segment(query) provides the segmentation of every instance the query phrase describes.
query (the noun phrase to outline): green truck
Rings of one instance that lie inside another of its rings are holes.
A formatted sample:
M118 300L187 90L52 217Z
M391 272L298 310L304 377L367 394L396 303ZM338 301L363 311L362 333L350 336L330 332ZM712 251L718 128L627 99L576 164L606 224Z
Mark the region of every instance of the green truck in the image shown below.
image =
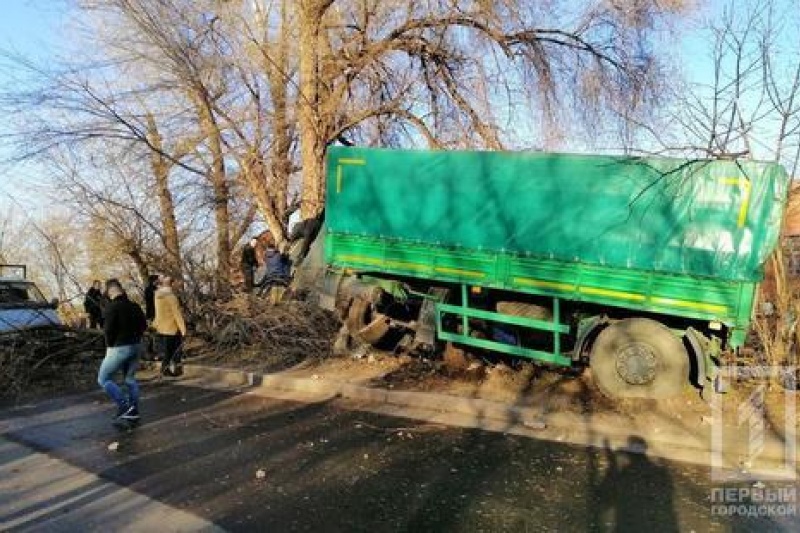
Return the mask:
M475 151L424 151L331 147L328 153L325 222L316 246L325 257L318 284L323 304L340 312L352 336L371 344L398 344L410 349L434 350L448 343L490 353L562 367L590 366L595 383L607 396L661 398L675 395L691 384L701 389L713 383L720 353L743 346L766 262L778 242L790 179L781 165L751 161L682 159Z

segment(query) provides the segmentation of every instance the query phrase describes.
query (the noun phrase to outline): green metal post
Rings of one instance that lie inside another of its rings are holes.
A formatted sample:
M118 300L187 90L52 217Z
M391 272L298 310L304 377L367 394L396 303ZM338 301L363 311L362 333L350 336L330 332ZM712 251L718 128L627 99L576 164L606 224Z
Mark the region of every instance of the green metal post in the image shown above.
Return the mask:
M557 298L553 298L553 309L554 321L556 324L560 324L560 300ZM555 355L559 356L561 355L560 346L560 333L557 329L554 332L554 351Z
M470 336L469 329L469 319L466 313L462 313L462 335L466 337ZM461 289L462 307L464 310L468 309L468 293L466 284L461 284Z

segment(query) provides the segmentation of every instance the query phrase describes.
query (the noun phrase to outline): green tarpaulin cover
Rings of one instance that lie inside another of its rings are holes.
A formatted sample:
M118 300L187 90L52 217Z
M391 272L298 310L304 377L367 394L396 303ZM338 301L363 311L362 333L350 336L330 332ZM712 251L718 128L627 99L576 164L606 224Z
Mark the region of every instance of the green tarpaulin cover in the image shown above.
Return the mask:
M329 232L362 235L465 249L503 252L582 263L740 281L760 281L764 263L776 245L783 215L789 179L781 165L746 161L695 161L661 158L637 158L537 153L458 151L416 151L331 147L328 154L326 223Z

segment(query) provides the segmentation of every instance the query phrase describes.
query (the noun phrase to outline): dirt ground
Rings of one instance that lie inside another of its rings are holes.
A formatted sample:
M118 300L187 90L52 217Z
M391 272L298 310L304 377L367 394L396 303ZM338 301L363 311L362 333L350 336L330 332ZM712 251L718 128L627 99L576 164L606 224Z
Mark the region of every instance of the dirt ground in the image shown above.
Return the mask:
M295 377L341 381L396 390L418 391L489 400L525 407L536 407L547 413L567 412L584 416L621 415L632 420L672 421L688 427L711 424L712 406L693 388L688 385L681 396L665 400L624 400L607 398L594 386L589 369L581 372L546 369L529 363L519 363L513 367L501 363L494 365L483 364L454 369L441 359L418 358L373 350L356 351L356 355L317 357L299 361L252 349L236 354L209 354L197 349L192 361L202 364L235 368L261 373L280 372ZM739 408L764 382L753 381L730 384L728 393L718 397L723 415L729 423L738 424ZM765 412L776 428L782 426L788 405L786 391L779 387L766 385L764 393Z

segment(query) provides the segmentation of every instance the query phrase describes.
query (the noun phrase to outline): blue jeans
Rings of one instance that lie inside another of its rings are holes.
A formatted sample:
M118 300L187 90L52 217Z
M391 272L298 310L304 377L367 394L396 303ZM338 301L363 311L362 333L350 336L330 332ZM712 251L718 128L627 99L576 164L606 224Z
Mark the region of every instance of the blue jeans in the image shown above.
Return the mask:
M132 405L138 407L139 397L139 387L135 378L135 374L140 356L143 348L141 344L107 347L106 353L99 370L97 380L99 385L117 405L120 410ZM124 375L124 381L128 394L127 399L121 389L112 379L114 374L121 370Z

